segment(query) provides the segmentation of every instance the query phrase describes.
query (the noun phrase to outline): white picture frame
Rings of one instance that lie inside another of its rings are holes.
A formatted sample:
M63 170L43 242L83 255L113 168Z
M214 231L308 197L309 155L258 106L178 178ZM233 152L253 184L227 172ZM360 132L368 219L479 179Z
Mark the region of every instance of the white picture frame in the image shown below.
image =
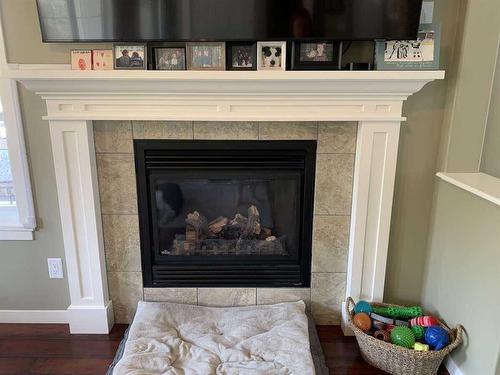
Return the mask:
M286 41L266 41L264 42L257 42L257 70L278 71L286 71ZM264 49L270 48L268 52Z

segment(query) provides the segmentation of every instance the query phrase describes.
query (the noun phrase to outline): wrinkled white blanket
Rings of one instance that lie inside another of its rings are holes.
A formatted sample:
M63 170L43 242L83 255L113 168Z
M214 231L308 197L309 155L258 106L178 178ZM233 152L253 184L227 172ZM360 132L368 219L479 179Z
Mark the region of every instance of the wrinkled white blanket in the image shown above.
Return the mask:
M113 375L133 374L137 375L156 374L175 375L208 374L227 375L283 375L287 374L306 375L314 375L314 367L309 344L308 326L304 302L298 302L256 306L224 308L215 308L167 303L139 302L137 312L130 329L123 356L114 369Z

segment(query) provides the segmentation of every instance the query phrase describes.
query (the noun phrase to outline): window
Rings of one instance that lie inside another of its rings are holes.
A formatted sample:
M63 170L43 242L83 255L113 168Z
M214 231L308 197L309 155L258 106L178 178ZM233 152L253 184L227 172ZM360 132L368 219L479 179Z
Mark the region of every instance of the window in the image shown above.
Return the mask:
M4 78L3 73L8 67L4 49L4 43L2 26L0 21L0 240L32 240L34 230L36 226L29 174L23 134L23 128L19 105L17 83L13 80Z

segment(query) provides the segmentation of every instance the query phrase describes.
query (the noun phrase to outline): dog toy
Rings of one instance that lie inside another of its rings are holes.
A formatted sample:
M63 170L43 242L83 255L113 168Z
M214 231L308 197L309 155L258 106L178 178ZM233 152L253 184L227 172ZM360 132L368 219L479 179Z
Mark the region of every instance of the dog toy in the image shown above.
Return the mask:
M372 313L369 314L372 319L386 324L390 324L400 326L410 327L410 326L409 322L395 319L389 318L376 314L372 312Z
M387 342L391 342L391 339L390 334L388 331L384 330L379 330L375 332L374 332L373 336L378 339Z
M407 348L413 348L415 341L415 337L413 333L410 328L404 327L394 327L391 331L390 335L391 337L391 341L393 344Z
M449 343L449 334L445 329L440 326L433 326L427 328L425 332L424 339L427 344L434 350L439 351Z
M369 331L372 325L371 319L370 318L368 314L364 313L359 313L354 315L353 322L354 324L365 333Z
M415 336L416 340L420 340L424 337L425 329L424 327L416 325L417 326L412 326L411 329L413 332Z
M408 307L402 307L390 306L386 307L374 306L372 308L374 313L395 319L401 318L402 319L408 319L418 317L423 315L422 309L418 306Z
M373 319L372 322L372 326L375 331L384 330L386 326L387 325L383 322Z
M395 325L389 324L388 323L385 327L385 331L386 330L389 332L393 331L391 330L394 329Z
M361 312L368 313L368 314L372 312L372 308L370 304L366 301L360 300L362 301L357 302L354 308L354 311L356 314Z
M420 351L425 352L429 351L429 345L420 343L419 342L415 342L413 349L417 351Z
M435 317L429 316L421 316L410 320L411 327L416 325L426 327L435 326L439 326L439 322Z

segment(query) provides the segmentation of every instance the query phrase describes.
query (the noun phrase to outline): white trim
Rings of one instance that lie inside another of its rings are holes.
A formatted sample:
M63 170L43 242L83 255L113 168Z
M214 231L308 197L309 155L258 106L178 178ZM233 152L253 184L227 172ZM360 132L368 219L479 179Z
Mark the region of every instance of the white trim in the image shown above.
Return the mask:
M23 241L30 240L34 240L34 231L31 229L22 228L14 227L0 227L0 241L25 240Z
M465 374L459 367L450 355L448 355L445 360L444 363L444 365L450 375L465 375Z
M47 323L64 324L68 324L68 317L67 310L0 310L0 323L30 323L43 324Z
M5 73L7 66L7 61L5 53L5 48L2 25L0 20L0 95L2 102L4 117L4 121L7 132L7 143L16 198L17 217L18 223L15 225L27 230L34 231L36 227L36 220L27 157L23 131L23 126L20 108L18 91L16 80L5 78ZM33 240L33 234L28 234L16 229L12 233L8 233L10 227L9 223L9 227L5 226L0 226L0 240Z
M484 173L451 173L439 172L435 175L444 181L445 181L499 206L500 206L500 179Z

